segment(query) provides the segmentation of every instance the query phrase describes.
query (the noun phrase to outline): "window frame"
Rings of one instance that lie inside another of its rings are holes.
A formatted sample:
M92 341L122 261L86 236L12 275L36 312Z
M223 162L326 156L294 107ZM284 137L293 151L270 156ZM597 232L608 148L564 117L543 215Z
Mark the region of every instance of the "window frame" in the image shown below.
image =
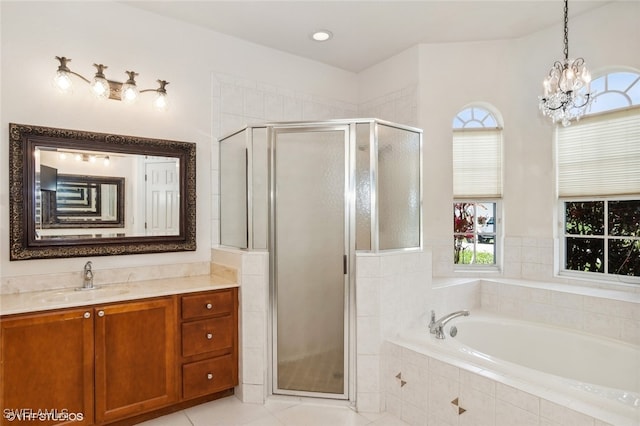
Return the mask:
M455 272L473 271L498 272L502 271L502 249L503 245L502 220L502 199L496 198L454 198L452 205L452 213L455 213L455 205L461 203L474 203L474 212L477 212L476 204L486 204L490 203L494 204L494 232L488 234L494 234L494 264L481 264L473 263L469 264L463 263L455 263L455 258L453 264ZM474 228L472 233L474 238L474 251L477 251L477 244L479 244L478 235L482 235L478 230L478 221L474 220ZM457 236L468 234L467 232L461 233L454 230L453 235L454 241ZM475 214L474 219L479 216Z
M558 204L557 208L560 215L558 222L559 248L559 268L558 275L573 278L580 278L590 280L596 279L604 281L619 282L630 284L640 284L640 276L634 276L617 274L613 274L608 271L608 244L609 240L616 240L628 238L633 239L640 239L640 237L628 237L612 236L608 235L608 202L613 201L625 201L640 200L640 193L636 194L589 197L564 197L558 198ZM605 202L604 215L604 228L603 235L595 235L583 236L575 234L567 234L566 229L565 202ZM604 241L604 271L600 272L580 271L571 269L567 269L567 238L585 238L600 239Z

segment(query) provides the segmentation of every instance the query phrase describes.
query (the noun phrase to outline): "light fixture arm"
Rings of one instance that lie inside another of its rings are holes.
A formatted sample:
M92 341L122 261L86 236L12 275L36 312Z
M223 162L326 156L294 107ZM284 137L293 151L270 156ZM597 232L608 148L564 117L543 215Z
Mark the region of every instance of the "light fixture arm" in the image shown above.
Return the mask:
M60 64L58 67L58 72L63 72L74 75L78 77L87 83L90 83L90 80L86 78L80 74L73 71L66 65L72 60L69 58L56 56L55 58L59 60Z

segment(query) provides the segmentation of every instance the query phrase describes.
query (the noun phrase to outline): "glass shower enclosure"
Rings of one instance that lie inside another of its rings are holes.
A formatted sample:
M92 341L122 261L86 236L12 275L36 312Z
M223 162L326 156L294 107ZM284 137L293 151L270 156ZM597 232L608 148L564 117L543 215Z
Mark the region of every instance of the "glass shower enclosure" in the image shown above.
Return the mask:
M271 366L271 393L278 394L348 399L354 395L355 309L355 252L375 252L395 250L418 250L422 248L422 130L375 119L354 119L317 122L274 123L247 127L220 139L220 246L250 250L267 250L270 258Z

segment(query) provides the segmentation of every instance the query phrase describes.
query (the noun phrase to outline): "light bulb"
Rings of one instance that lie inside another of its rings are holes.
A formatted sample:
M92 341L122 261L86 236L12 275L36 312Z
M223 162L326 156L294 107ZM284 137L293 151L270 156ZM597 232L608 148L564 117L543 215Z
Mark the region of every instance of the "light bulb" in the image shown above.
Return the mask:
M70 92L72 87L72 82L68 72L62 70L58 70L54 78L54 84L62 93Z
M167 109L168 105L167 97L166 93L163 93L159 92L156 97L153 103L154 108L160 111L164 111Z
M89 158L89 160L91 163L95 163L96 161L96 157L95 155L91 155Z
M76 161L80 161L82 160L82 156L80 154L76 154L74 158L75 158Z
M93 94L100 99L105 99L109 98L110 94L110 87L108 82L105 78L99 77L95 77L91 84L91 89Z
M130 103L134 102L137 98L139 92L135 80L135 78L138 74L133 71L126 71L125 73L129 76L128 80L122 85L121 99L125 102Z
M110 160L109 156L105 156L103 162L104 166L109 166L110 162Z
M132 103L133 102L137 99L138 93L137 87L134 85L128 84L124 84L122 87L122 92L121 96L122 100L128 103Z

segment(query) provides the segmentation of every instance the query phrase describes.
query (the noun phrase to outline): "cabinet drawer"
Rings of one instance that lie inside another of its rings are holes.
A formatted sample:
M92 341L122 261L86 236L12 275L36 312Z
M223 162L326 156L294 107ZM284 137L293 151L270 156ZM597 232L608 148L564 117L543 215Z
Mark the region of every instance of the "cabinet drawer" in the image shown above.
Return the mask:
M194 321L182 324L182 355L185 357L228 348L232 348L233 342L233 335L234 329L231 316L220 317Z
M213 315L231 313L233 308L232 291L229 289L201 294L191 295L182 297L182 319L188 319L209 316Z
M228 389L236 385L237 381L235 375L233 356L229 354L223 356L183 365L183 397L186 399L204 395Z

